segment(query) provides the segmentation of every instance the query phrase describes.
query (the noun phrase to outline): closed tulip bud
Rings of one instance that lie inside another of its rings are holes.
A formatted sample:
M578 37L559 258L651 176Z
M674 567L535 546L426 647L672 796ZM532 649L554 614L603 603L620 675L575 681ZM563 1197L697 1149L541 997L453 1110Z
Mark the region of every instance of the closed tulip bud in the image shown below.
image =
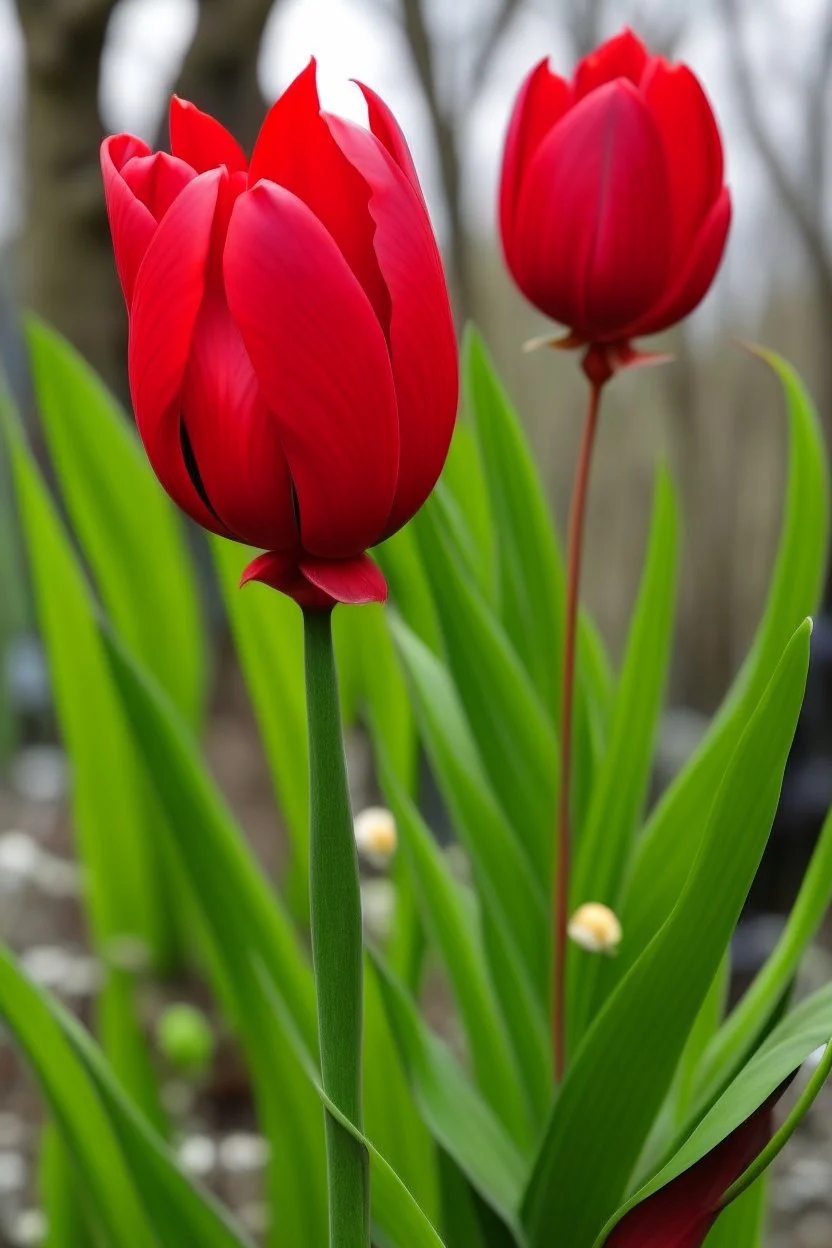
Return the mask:
M381 869L388 865L397 848L397 830L395 820L391 812L383 807L368 807L356 815L354 823L356 844L359 852L371 865Z
M602 903L589 902L582 905L573 913L568 925L568 934L571 940L582 948L590 952L613 956L617 953L622 937L621 925L617 917L611 909Z
M667 328L690 313L707 293L722 258L731 216L731 200L723 178L723 149L717 124L701 85L689 68L652 55L633 32L626 30L581 60L571 81L552 73L546 60L536 65L521 87L510 122L503 159L500 195L500 225L504 255L513 277L530 302L570 331L561 345L589 347L598 380L618 366L636 361L631 339Z
M174 97L170 112L171 154L151 151L141 140L125 134L105 139L100 157L115 255L129 315L129 380L138 429L154 471L175 502L204 528L267 552L249 565L242 580L262 580L315 610L343 602L383 601L385 581L365 551L399 529L424 503L444 465L458 403L456 344L442 264L407 144L386 104L365 86L369 130L321 110L313 60L268 113L249 162L234 138L212 117Z

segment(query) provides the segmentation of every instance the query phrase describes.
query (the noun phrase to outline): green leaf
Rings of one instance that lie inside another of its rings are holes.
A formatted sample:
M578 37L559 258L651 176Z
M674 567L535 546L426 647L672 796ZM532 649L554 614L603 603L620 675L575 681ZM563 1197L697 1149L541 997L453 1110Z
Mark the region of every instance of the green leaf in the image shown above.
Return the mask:
M415 1004L377 957L372 957L369 964L374 968L390 1022L423 1115L438 1143L456 1163L485 1202L491 1206L514 1235L517 1244L523 1244L522 1233L517 1222L516 1211L526 1174L526 1166L522 1157L489 1108L472 1086L445 1044L430 1032L422 1020Z
M473 429L460 419L456 425L448 457L444 467L438 488L443 492L458 548L464 553L469 568L485 598L492 602L494 594L494 541L488 497L477 444Z
M759 352L777 374L784 388L789 415L790 455L784 517L779 548L764 613L752 647L727 697L693 758L667 790L651 816L637 850L619 912L626 938L618 958L604 966L595 1007L624 975L670 913L697 854L714 792L749 714L760 697L786 643L797 624L817 606L823 584L829 522L829 479L823 438L814 409L795 372L772 352Z
M126 413L81 356L54 330L30 313L25 322L33 382L40 420L67 509L109 614L126 643L156 677L189 722L199 723L204 696L205 676L204 641L194 575L179 519L152 471Z
M293 912L303 919L308 919L309 838L308 750L303 669L302 618L295 603L266 586L254 583L240 590L240 574L253 553L247 548L217 537L211 539L211 548L223 598L287 832L291 858L286 890Z
M252 1241L211 1193L194 1185L185 1177L173 1155L125 1094L110 1070L97 1047L75 1018L55 1000L50 1005L51 1011L84 1067L104 1106L150 1220L162 1243L197 1243L203 1248L250 1248Z
M167 816L166 828L209 940L209 963L216 989L241 1034L252 1072L258 1115L272 1148L268 1174L270 1200L282 1213L269 1241L277 1248L296 1243L315 1245L325 1242L326 1202L322 1120L315 1095L298 1075L296 1058L278 1029L251 964L251 953L256 950L279 987L287 1008L312 1052L317 1051L315 1002L310 968L288 919L252 857L225 804L202 765L189 731L161 690L111 634L103 634L113 674L131 724L135 740Z
M797 971L804 952L820 928L832 900L832 811L824 823L797 898L775 948L747 991L710 1044L697 1080L700 1101L708 1103L725 1079L735 1072L757 1044L779 1002L787 991Z
M462 349L462 386L465 410L473 420L485 473L490 509L494 519L494 538L499 611L502 624L553 724L559 722L564 614L564 573L562 556L554 530L551 510L523 425L495 371L482 338L473 326L467 327ZM604 734L611 681L609 664L600 636L586 613L580 613L575 704L573 805L575 828L581 828L593 786L595 760Z
M79 857L84 866L86 910L95 947L106 967L111 949L125 938L136 940L157 956L168 947L169 928L157 883L161 862L144 775L136 758L97 631L96 609L80 567L5 394L0 389L0 415L9 446L14 482L62 739L73 768L72 812ZM96 1007L104 1044L120 1078L148 1112L161 1119L141 1030L132 1006L132 978L114 969L107 973Z
M258 962L257 968L275 1019L292 1049L310 1087L314 1089L324 1107L369 1153L371 1179L372 1209L375 1226L373 1237L391 1248L445 1248L436 1230L399 1176L376 1146L328 1097L321 1084L317 1066L286 1008L277 987L263 964Z
M571 883L570 912L589 900L616 907L621 884L649 786L653 754L667 674L673 628L678 547L678 512L672 481L663 467L657 475L649 544L637 600L631 620L621 673L613 705L608 745L594 781L595 787L585 827L577 839ZM588 1026L595 982L600 963L598 957L570 945L567 978L571 997L567 1019L572 1052Z
M445 669L402 621L391 617L391 628L414 691L416 713L425 747L452 817L454 827L473 864L483 920L486 948L497 992L533 1106L547 1105L551 1084L548 1032L544 1002L548 999L549 931L546 900L539 882L533 877L492 792L458 697Z
M422 642L437 654L440 647L439 625L429 583L416 540L413 525L409 524L374 550L373 554L387 579L391 602Z
M618 1204L670 1084L694 1021L723 958L766 843L777 806L784 768L800 709L808 665L810 626L808 620L795 633L731 760L715 798L706 833L690 875L666 923L617 988L588 1033L567 1074L524 1203L524 1219L533 1248L543 1248L559 1235L573 1248L588 1248ZM604 1166L595 1164L602 1145Z
M128 1248L150 1248L154 1241L125 1162L99 1098L55 1020L41 992L25 978L6 949L0 945L0 1016L16 1039L36 1077L54 1119L71 1154L86 1195L98 1244L118 1244Z
M355 621L353 643L356 652L359 690L358 711L376 742L381 743L393 772L409 794L414 793L417 785L417 763L418 745L414 715L388 623L386 608L374 603L357 611L344 610L343 615Z
M832 1032L832 986L828 985L798 1006L773 1032L671 1159L620 1208L604 1227L596 1242L598 1248L615 1225L629 1209L694 1165L751 1116L803 1063L819 1046L828 1045ZM807 1109L827 1073L830 1054L825 1054L824 1063L815 1071L821 1078L812 1078L798 1102L797 1113L792 1112L766 1152L766 1160L770 1161L792 1132Z
M561 671L557 658L562 650L564 598L562 564L554 533L550 510L533 457L520 422L494 370L482 338L473 326L467 327L462 348L462 383L465 409L473 420L484 465L491 509L495 519L497 575L501 618L507 633L553 722L559 713Z
M763 1176L746 1192L724 1210L715 1223L704 1244L704 1248L763 1248L763 1239L768 1192L767 1177Z
M443 960L464 1025L475 1081L505 1128L524 1153L531 1147L530 1128L524 1092L509 1039L494 994L481 943L468 918L464 901L432 834L398 782L383 754L381 776L385 797L396 818L401 850L406 856L415 883L424 925Z
M533 871L543 880L549 879L552 860L552 828L557 770L557 751L554 731L527 675L499 623L465 572L464 564L448 539L440 495L435 494L416 519L415 527L439 615L447 661L491 783Z
M437 1221L440 1202L436 1150L429 1131L419 1114L395 1040L392 1034L375 976L364 971L364 1106L366 1135L406 1185L430 1221ZM370 1191L377 1223L379 1216L376 1192Z
M47 1231L43 1248L76 1248L79 1243L96 1243L97 1232L94 1223L88 1215L89 1198L83 1184L79 1184L76 1166L71 1153L60 1130L50 1119L44 1125L40 1134L37 1185L41 1206L47 1218Z

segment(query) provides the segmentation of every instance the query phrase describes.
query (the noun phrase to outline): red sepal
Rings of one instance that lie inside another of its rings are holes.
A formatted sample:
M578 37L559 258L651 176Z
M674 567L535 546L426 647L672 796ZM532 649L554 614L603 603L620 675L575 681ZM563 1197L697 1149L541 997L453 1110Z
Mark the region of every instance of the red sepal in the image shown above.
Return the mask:
M387 599L387 584L381 571L366 553L344 560L320 560L301 554L300 556L272 551L258 556L245 568L240 581L241 587L251 581L259 581L291 597L303 608L309 610L330 610L339 603L358 605L373 603L384 603Z

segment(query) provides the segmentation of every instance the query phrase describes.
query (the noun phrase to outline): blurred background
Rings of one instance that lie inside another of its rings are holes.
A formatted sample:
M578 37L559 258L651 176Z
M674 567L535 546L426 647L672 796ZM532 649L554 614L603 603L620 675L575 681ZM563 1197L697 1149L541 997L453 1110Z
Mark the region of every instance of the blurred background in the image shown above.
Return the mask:
M25 408L25 362L14 318L19 305L31 306L71 340L120 396L125 397L126 318L115 274L100 181L97 146L105 132L127 130L164 145L168 97L173 90L211 112L250 146L269 103L314 53L325 107L362 117L353 76L368 82L388 100L408 135L442 242L458 323L478 322L530 430L556 515L565 520L582 408L581 377L571 358L521 351L522 343L547 327L514 291L503 268L495 231L495 199L502 140L514 92L532 63L548 52L562 72L603 38L630 23L655 51L691 62L707 88L723 130L736 218L723 270L705 304L661 345L674 353L675 363L619 379L609 393L591 491L585 588L613 654L620 649L642 558L654 466L661 455L670 461L682 493L685 526L684 571L673 674L657 784L687 755L738 666L759 615L780 521L787 432L780 390L766 370L735 344L755 338L783 353L802 372L832 440L832 0L508 0L130 0L0 0L0 359ZM9 905L26 879L25 925L42 979L66 977L61 945L75 888L63 816L67 774L55 738L46 672L37 641L5 465L0 461L0 931L10 934ZM750 970L764 954L791 898L832 792L832 622L817 621L809 695L772 847L755 893L736 959ZM256 842L272 840L271 792L239 680L218 631L215 706L207 745L215 768ZM812 1138L789 1153L777 1190L777 1248L828 1248L832 1241L832 1113L811 1118ZM25 1185L18 1165L21 1122L3 1103L4 1056L0 1048L0 1207ZM31 1222L6 1242L37 1242L38 1226ZM55 850L54 860L33 856L32 839Z

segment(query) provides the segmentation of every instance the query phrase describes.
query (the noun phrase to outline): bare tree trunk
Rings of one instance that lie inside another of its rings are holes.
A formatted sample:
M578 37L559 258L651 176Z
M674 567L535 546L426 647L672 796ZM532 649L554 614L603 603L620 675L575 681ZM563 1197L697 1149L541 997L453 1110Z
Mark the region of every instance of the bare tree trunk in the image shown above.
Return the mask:
M246 150L250 151L265 113L265 105L257 80L257 62L264 29L275 0L201 0L199 24L175 87L175 92L217 118L231 131Z
M126 326L122 301L112 257L97 154L103 133L98 108L99 69L105 34L114 0L17 0L25 40L27 83L25 134L26 222L20 248L20 265L24 300L70 339L112 387L123 393Z
M101 60L107 25L116 0L16 0L26 46L27 89L25 147L26 191L26 221L20 247L21 284L25 301L71 341L118 394L126 395L126 320L111 249L99 167L99 147L103 134L98 105ZM256 65L262 34L274 0L201 0L197 31L182 68L176 90L225 123L245 145L252 143L266 108L257 85Z

